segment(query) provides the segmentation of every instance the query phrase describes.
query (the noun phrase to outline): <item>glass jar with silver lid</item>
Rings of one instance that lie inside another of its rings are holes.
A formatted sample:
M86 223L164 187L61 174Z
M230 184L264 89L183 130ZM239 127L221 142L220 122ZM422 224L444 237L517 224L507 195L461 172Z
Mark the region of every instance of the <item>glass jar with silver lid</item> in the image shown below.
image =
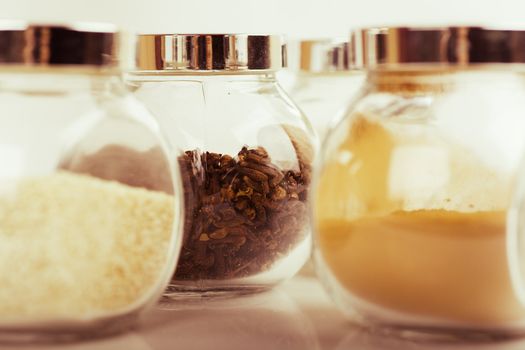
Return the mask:
M295 274L308 258L311 244L307 208L311 169L316 147L316 140L308 123L294 104L286 96L275 78L275 72L283 66L283 39L277 35L229 34L146 34L138 36L137 67L127 78L137 97L154 113L172 144L184 152L173 151L172 158L179 162L184 186L185 204L184 242L180 259L167 294L173 297L197 295L233 294L267 289Z
M524 334L525 314L523 274L523 172L518 172L525 150L525 120L523 116L525 109L525 30L521 28L489 27L379 27L355 31L353 35L357 56L368 70L364 91L325 142L315 194L316 261L321 278L343 312L366 324L387 329L421 331L429 335L507 335Z
M1 21L0 27L0 193L0 341L41 340L48 337L66 339L120 331L134 324L140 314L157 301L173 272L180 248L181 204L179 173L173 160L167 156L167 144L161 136L157 122L126 88L122 80L121 68L134 57L127 53L125 41L113 25L101 24L45 25Z
M326 39L314 39L295 41L291 41L288 46L288 69L281 79L290 81L290 86L287 90L292 98L304 112L321 139L323 139L331 125L344 110L350 101L356 96L364 81L365 73L355 65L351 65L353 53L349 44L348 38L328 38Z

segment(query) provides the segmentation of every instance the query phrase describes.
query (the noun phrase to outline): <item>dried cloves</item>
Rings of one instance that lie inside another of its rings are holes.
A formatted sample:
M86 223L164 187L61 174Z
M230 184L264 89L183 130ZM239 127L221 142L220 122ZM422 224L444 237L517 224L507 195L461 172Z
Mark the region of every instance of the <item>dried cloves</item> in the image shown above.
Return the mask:
M284 256L305 238L307 225L307 212L306 208L307 192L310 182L310 166L299 157L299 170L282 170L272 163L267 151L261 147L253 148L243 147L235 158L229 155L195 150L186 152L178 158L185 192L186 211L183 248L174 280L229 279L247 277L267 270L278 260Z

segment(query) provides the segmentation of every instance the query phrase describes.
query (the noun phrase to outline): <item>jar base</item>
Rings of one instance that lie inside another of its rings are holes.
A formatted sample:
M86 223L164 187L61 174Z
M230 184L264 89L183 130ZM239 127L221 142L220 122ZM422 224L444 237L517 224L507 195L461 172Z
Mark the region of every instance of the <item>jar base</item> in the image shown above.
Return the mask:
M9 346L20 346L40 344L42 345L51 344L65 344L97 339L101 339L114 336L132 329L137 321L136 315L124 317L117 320L111 319L96 321L90 324L80 321L66 321L58 323L47 323L43 322L40 324L35 323L30 326L8 326L0 325L0 346L4 345Z
M223 300L232 299L244 296L248 296L265 292L269 290L274 286L270 285L248 285L236 284L216 286L211 285L197 286L194 283L190 284L178 283L169 285L159 303L159 307L165 309L175 309L180 307L179 301L192 304L192 302L199 303L209 300Z
M525 332L516 332L496 330L472 330L444 328L434 328L395 326L371 324L367 324L363 326L368 329L368 332L382 336L414 342L425 343L452 343L456 344L461 343L489 343L498 342L525 337Z
M496 321L489 323L459 321L452 318L444 319L398 311L380 306L370 302L351 293L337 282L335 276L321 263L318 255L316 255L316 267L321 269L320 278L334 301L345 316L366 333L387 338L413 342L432 343L489 343L517 339L525 337L525 319L521 322L504 323Z

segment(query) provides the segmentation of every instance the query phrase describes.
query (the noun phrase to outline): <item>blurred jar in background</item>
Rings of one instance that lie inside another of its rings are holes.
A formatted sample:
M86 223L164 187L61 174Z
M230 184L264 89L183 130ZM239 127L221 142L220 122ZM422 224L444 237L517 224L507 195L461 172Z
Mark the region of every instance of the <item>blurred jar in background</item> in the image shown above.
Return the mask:
M324 145L315 194L316 261L320 276L341 309L355 319L381 328L452 333L462 336L472 332L488 334L523 334L525 327L525 311L523 281L523 240L515 222L522 217L520 206L515 210L517 184L524 179L517 175L525 147L525 82L522 75L525 70L525 30L470 27L434 28L373 28L355 32L356 46L362 48L364 63L368 70L365 88L342 121L331 132Z
M285 87L294 101L303 111L312 124L322 141L332 121L341 113L358 91L364 81L364 72L350 67L352 56L347 38L334 38L332 39L304 40L290 43L288 47L288 68L285 75L279 78L285 82Z

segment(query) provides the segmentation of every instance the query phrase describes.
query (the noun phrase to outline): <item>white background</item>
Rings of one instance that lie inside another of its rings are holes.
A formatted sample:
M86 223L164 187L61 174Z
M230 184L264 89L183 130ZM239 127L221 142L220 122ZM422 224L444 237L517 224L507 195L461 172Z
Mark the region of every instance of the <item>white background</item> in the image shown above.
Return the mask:
M87 0L0 0L0 18L10 18L46 21L70 21L77 20L114 22L130 30L145 32L260 32L283 33L295 38L347 35L348 29L353 26L393 24L422 24L497 23L525 23L525 0L314 0Z

